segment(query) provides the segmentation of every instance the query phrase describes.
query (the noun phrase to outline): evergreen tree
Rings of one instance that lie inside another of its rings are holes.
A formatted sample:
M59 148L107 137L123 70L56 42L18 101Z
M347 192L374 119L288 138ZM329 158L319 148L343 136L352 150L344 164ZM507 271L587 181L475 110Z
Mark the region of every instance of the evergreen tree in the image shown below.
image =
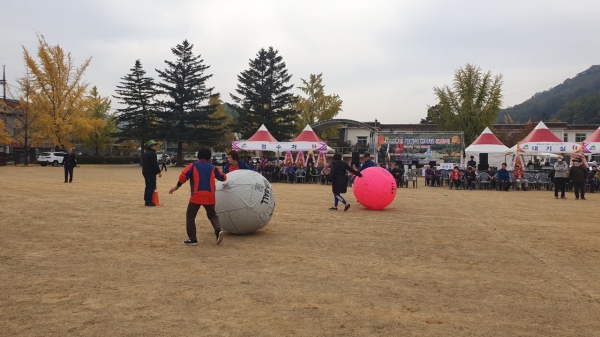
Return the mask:
M240 96L231 94L231 98L237 103L239 116L234 128L245 140L252 135L263 123L275 138L281 142L291 138L297 126L299 114L294 108L294 96L290 91L294 85L285 86L293 76L288 74L285 63L272 46L268 50L260 49L255 59L249 61L250 68L238 75L238 83L236 91Z
M165 110L160 113L161 121L161 129L166 139L178 140L177 159L177 166L183 166L183 142L197 142L204 147L212 146L220 142L223 136L223 124L225 117L213 116L219 105L210 101L213 88L206 87L206 80L213 76L203 74L210 66L204 65L200 55L196 56L192 53L193 45L184 39L183 43L171 49L176 58L175 62L165 60L167 67L164 71L156 70L163 82L159 83L159 93L166 96L166 100L161 102L161 106Z
M136 60L134 67L130 69L131 73L125 75L115 91L117 95L113 95L124 108L117 109L115 120L119 125L119 130L116 135L122 140L139 140L142 151L146 148L145 144L148 140L157 136L157 126L158 120L154 98L156 94L156 87L154 81L151 77L145 77L147 71L143 70L140 60Z

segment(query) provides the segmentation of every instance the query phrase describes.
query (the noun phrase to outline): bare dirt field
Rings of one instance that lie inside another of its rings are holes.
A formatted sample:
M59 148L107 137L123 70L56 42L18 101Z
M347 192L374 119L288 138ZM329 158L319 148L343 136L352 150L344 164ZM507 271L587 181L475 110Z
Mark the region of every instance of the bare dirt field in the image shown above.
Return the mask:
M426 187L399 189L395 202L384 211L368 211L356 203L351 188L346 196L353 205L349 212L328 212L333 199L330 186L273 184L277 209L269 226L248 236L225 235L223 245L215 246L213 230L202 212L198 219L199 246L183 247L188 190L183 188L170 197L166 191L175 184L180 169L170 168L157 182L164 207L144 207L142 170L136 166L85 166L76 168L73 184L63 184L63 168L43 167L0 167L0 336L492 336L600 336L600 194L589 194L586 201L554 199L548 191L461 191Z

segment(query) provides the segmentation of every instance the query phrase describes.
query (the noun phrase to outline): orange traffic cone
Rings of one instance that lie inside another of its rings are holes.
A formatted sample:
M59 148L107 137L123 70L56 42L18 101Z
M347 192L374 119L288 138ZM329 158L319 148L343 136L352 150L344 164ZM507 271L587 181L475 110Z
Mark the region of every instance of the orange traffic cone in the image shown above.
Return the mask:
M160 203L158 193L157 187L156 187L153 193L152 198L152 203L156 206L162 206L164 205Z

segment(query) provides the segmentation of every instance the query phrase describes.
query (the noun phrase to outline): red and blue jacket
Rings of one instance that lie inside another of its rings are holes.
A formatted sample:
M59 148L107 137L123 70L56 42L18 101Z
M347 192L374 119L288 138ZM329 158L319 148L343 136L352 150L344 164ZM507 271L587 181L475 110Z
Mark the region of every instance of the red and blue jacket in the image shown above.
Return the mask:
M190 180L191 192L190 202L195 204L206 205L215 205L215 179L222 181L226 181L226 175L221 173L215 166L205 160L198 160L184 168L184 169L180 175L177 185L179 187L184 184L187 180Z

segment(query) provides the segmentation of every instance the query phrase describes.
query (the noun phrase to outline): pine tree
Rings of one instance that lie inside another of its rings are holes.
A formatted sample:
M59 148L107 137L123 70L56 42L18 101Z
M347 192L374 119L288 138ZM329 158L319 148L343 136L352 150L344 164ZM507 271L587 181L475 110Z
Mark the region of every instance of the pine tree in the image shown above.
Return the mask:
M166 100L161 102L161 106L164 110L160 112L161 122L161 129L165 138L178 141L177 156L177 166L183 166L183 142L191 143L196 141L203 147L212 146L220 142L223 136L223 125L224 117L213 117L218 105L212 104L209 100L213 97L212 88L206 87L206 82L212 75L203 74L210 66L204 65L200 55L196 56L192 53L193 45L184 39L183 43L171 49L176 58L175 62L164 60L168 67L163 71L156 69L162 82L158 84L160 94L166 96Z
M239 96L231 94L231 98L238 104L238 111L239 115L234 130L247 140L263 123L278 141L284 141L290 139L297 127L299 112L294 109L294 96L290 91L294 85L285 86L293 76L288 74L285 63L272 46L267 51L263 47L258 51L257 56L254 60L250 60L250 68L238 74L238 83L236 91Z
M117 95L113 95L124 108L117 109L115 120L119 125L119 130L116 134L120 140L139 140L142 151L144 150L146 141L157 136L157 132L158 120L154 98L156 94L156 86L152 77L145 77L147 71L143 70L140 60L136 60L134 67L130 69L131 73L125 75L115 91Z

